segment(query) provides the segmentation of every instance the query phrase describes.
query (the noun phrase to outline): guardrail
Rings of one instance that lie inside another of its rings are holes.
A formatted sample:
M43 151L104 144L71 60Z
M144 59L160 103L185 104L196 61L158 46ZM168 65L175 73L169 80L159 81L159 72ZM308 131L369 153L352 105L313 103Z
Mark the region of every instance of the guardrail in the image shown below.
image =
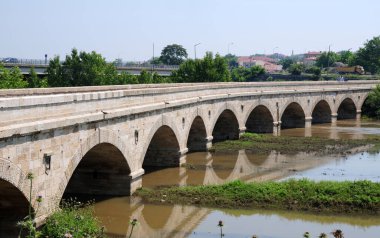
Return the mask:
M166 69L170 70L170 69L174 70L179 68L179 66L177 65L166 65L160 64L160 65L145 63L147 62L129 63L130 62L125 63L115 62L107 62L109 63L113 63L118 69L127 68L148 69L154 68L157 69ZM7 58L0 58L0 62L5 64L8 66L13 66L11 65L18 66L23 65L46 66L49 64L49 60L39 59L25 59L13 58L9 57Z

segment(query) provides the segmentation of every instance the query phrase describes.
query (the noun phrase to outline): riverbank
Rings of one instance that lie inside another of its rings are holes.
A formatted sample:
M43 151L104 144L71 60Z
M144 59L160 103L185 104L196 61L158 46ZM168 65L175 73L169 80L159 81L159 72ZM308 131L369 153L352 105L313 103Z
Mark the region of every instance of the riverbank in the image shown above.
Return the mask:
M342 154L351 153L351 150L356 148L357 152L361 151L376 152L380 150L380 136L372 136L365 139L331 139L319 137L307 137L275 136L263 134L244 133L239 140L231 140L215 143L209 152L229 152L241 150L246 150L254 153L258 153L262 154L269 153L272 151L276 151L285 154L294 154L300 152L315 153L319 155Z
M368 181L344 182L337 182L329 181L315 182L307 180L288 180L290 181L276 182L271 181L256 183L245 183L240 181L236 181L222 185L194 186L161 188L156 190L142 189L137 191L135 195L142 197L146 202L155 203L180 204L224 208L260 208L271 209L292 210L329 213L348 213L371 214L380 214L380 183L376 183Z

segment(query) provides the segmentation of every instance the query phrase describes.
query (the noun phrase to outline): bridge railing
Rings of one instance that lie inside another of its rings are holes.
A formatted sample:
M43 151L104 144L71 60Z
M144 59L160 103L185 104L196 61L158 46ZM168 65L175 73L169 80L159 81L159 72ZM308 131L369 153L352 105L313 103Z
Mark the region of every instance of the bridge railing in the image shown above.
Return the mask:
M0 62L4 63L8 65L47 65L49 64L49 60L41 59L25 59L15 58L11 58L7 57L9 58L0 58Z
M179 68L179 66L177 65L167 65L161 64L157 65L144 62L126 62L128 63L121 62L117 62L111 61L113 62L107 62L114 64L117 69L135 68L138 69L152 69L152 68L156 69L171 70L175 70ZM6 58L0 58L0 62L1 62L8 66L18 66L22 65L23 66L27 65L34 66L48 66L50 59L44 60L46 59L27 59L13 58L10 57Z

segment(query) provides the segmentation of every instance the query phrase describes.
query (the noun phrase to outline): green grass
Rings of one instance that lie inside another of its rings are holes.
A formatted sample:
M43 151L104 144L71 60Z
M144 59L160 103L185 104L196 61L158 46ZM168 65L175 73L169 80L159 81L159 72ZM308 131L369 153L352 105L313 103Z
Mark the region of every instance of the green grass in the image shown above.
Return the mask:
M43 227L42 230L43 237L47 237L58 238L64 237L69 234L73 237L96 237L101 238L105 236L98 220L94 215L93 207L90 203L84 204L79 202L75 200L69 200L63 202L60 209L55 212L47 218L46 223Z
M136 194L149 202L159 202L206 206L212 207L233 208L266 208L309 211L341 213L356 213L379 214L380 208L380 183L376 183L368 181L344 182L335 182L331 181L315 182L307 180L291 180L282 182L275 182L245 183L240 181L236 181L222 185L194 186L164 188L156 190L150 190L144 189L138 190Z
M318 154L336 154L343 153L353 148L372 145L370 152L376 152L380 147L380 136L372 136L365 139L337 139L339 140L317 137L300 137L282 136L276 137L271 135L247 133L244 133L239 140L232 140L215 143L211 149L211 152L222 152L235 151L243 149L256 153L269 153L272 151L276 151L289 154L301 152L314 152Z

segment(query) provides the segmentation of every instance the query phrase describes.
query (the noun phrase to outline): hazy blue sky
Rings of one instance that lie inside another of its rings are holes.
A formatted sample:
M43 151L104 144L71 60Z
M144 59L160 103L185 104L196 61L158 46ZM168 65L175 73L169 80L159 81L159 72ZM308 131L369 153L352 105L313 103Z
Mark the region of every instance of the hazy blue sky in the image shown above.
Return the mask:
M183 45L188 51L190 57L194 56L193 44L201 42L197 49L197 55L201 56L207 51L218 52L225 55L230 42L235 43L229 47L232 54L243 55L278 52L286 54L299 53L310 50L327 50L330 44L333 50L351 49L356 50L368 39L380 34L380 0L200 0L66 0L0 0L1 31L0 40L0 57L43 58L43 54L65 56L73 47L88 51L95 50L110 60L120 57L126 60L143 60L152 57L152 44L155 43L155 55L159 55L163 47L168 44L177 43Z

